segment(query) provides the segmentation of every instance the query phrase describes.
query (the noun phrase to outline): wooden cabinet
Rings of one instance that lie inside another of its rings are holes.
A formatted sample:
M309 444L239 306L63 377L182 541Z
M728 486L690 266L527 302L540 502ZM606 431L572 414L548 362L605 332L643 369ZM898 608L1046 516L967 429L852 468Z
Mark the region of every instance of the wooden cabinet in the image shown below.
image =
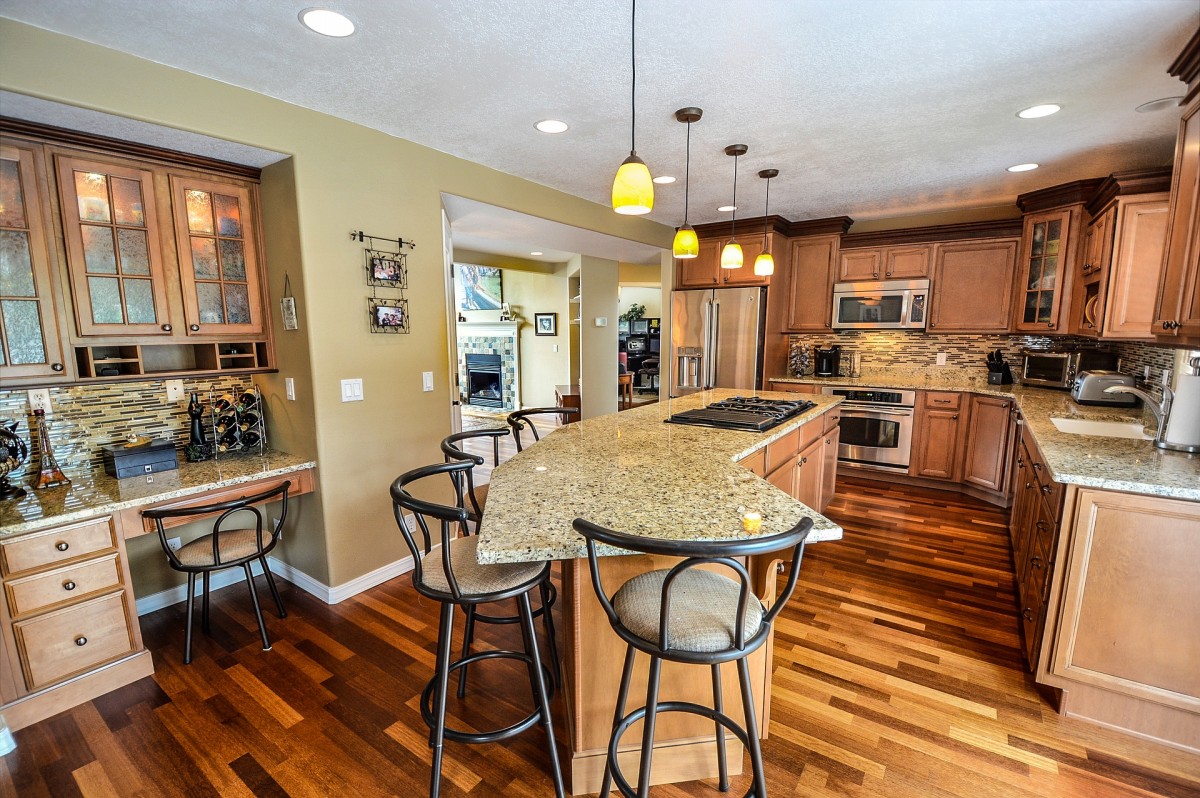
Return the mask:
M836 484L838 460L838 450L840 439L840 427L835 423L831 430L826 433L822 439L823 444L822 459L822 479L820 501L816 508L824 514L836 491Z
M788 265L789 278L788 283L789 300L787 329L799 332L826 331L831 329L833 285L836 281L839 252L839 235L824 235L793 239L789 242Z
M918 402L910 475L943 480L956 480L960 455L960 443L963 424L962 393L926 391Z
M765 250L766 236L762 233L741 235L736 238L743 251L743 266L738 269L721 269L720 264L721 253L729 237L699 239L699 257L692 259L676 259L676 288L704 288L750 286L768 286L772 277L755 275L753 271L754 260ZM786 254L781 240L772 240L772 253L778 262ZM777 270L780 265L777 261Z
M1200 95L1195 95L1184 112L1179 129L1170 197L1166 250L1159 280L1152 327L1154 334L1164 341L1184 343L1200 343ZM1196 76L1185 76L1191 83Z
M684 259L676 259L676 288L713 288L719 285L719 269L720 253L724 242L713 239L701 239L699 243L699 253L696 258Z
M1068 308L1072 274L1077 253L1080 249L1079 238L1083 210L1081 203L1066 208L1027 215L1024 220L1024 233L1021 247L1022 261L1017 271L1015 329L1046 333L1066 331L1066 308ZM1069 298L1064 304L1064 295Z
M840 255L838 275L838 282L854 282L878 280L883 279L881 275L882 251L877 248L856 250L843 250Z
M932 249L932 244L915 244L845 250L841 254L838 282L924 278L929 277Z
M1008 465L1011 449L1010 432L1012 412L1012 400L997 397L973 394L969 397L969 408L962 481L998 493L1004 493Z
M801 450L796 461L796 476L792 495L808 506L819 511L822 506L823 471L825 442L824 437L818 437Z
M836 489L837 454L840 431L838 423L840 417L837 411L831 411L772 442L763 450L739 461L742 466L765 478L768 482L819 512L824 512Z
M1095 313L1100 316L1095 321L1102 339L1152 339L1156 296L1166 240L1168 213L1167 195L1159 193L1119 199L1115 207L1114 236L1104 265L1106 271ZM1087 324L1088 310L1085 306L1081 312Z
M1019 241L1013 237L957 243L937 244L931 281L932 298L929 329L942 333L976 332L981 333L1002 333L1010 331L1012 320L1013 283Z
M718 269L721 285L731 287L754 286L769 286L773 277L756 275L753 269L754 263L758 256L766 250L766 235L760 233L738 236L737 240L743 251L743 267L736 269ZM777 243L772 235L772 254L777 261L781 261L787 254L781 241ZM783 263L776 263L776 269L780 268ZM721 241L722 249L726 240ZM717 258L719 264L720 249Z
M71 377L72 373L63 357L64 346L58 324L58 307L51 265L56 259L49 219L45 164L40 146L5 138L0 143L0 248L3 253L3 278L0 282L0 381L35 379L41 382L60 381Z

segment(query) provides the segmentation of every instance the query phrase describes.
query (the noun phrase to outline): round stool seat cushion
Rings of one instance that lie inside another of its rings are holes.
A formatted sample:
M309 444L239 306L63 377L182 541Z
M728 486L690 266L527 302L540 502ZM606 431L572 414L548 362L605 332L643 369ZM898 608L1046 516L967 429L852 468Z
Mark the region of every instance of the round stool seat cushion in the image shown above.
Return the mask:
M257 557L259 551L256 539L256 529L224 529L219 532L218 547L220 564L238 561L248 557ZM175 554L182 565L188 567L203 567L217 565L213 557L212 533L202 536L181 547ZM263 552L269 552L272 545L271 530L264 528L261 533Z
M740 584L727 576L691 567L679 574L672 583L670 597L670 618L668 628L668 642L670 649L701 653L711 653L735 648L737 609ZM661 646L659 638L662 588L669 571L664 569L641 574L627 581L613 596L612 604L623 626L642 639ZM762 605L749 590L746 597L745 627L743 645L759 631L764 613Z
M490 483L483 483L485 484L475 486L474 492L481 511L485 509L488 492Z
M473 535L450 540L450 552L451 566L459 588L464 595L473 596L502 592L534 579L545 569L545 562L539 562L484 565L478 563L476 555L478 537ZM433 590L450 593L450 585L444 570L441 552L436 550L422 558L423 585Z

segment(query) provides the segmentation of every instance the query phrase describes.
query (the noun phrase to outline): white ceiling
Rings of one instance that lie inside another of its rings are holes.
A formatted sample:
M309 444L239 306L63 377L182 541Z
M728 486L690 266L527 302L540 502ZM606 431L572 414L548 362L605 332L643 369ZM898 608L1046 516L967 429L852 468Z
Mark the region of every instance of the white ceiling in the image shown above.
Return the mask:
M1006 205L1022 192L1070 180L1170 163L1177 113L1137 114L1133 109L1144 102L1181 93L1182 84L1164 71L1200 22L1197 0L719 0L644 0L638 10L638 151L655 173L683 174L684 127L672 118L676 108L696 104L706 112L692 132L691 222L700 224L729 217L715 208L731 201L732 164L723 146L745 142L738 196L742 215L762 215L763 183L754 173L769 166L781 170L771 189L771 212L795 220L845 214L860 220ZM607 203L613 172L629 150L629 3L522 0L335 0L329 4L355 21L359 32L346 39L328 39L302 28L296 17L312 0L128 0L106 3L71 0L0 0L0 14L332 114L601 203ZM657 187L654 220L677 226L683 215L683 182ZM1040 120L1019 120L1015 111L1044 101L1063 105L1062 113ZM556 137L536 132L532 124L545 117L564 119L572 130ZM1012 175L1005 167L1032 160L1040 170Z

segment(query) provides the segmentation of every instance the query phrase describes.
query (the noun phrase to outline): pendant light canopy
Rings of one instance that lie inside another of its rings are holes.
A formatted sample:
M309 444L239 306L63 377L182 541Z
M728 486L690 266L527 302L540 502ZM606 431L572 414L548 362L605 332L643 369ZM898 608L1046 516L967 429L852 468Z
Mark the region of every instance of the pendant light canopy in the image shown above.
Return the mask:
M673 256L678 259L690 259L698 257L699 251L699 246L697 234L688 221L690 181L690 125L702 118L702 109L694 107L687 107L676 111L675 116L678 121L687 124L687 139L685 169L685 217L682 226L677 229L673 244Z
M774 261L771 252L771 243L769 213L769 190L770 180L778 175L778 169L765 169L758 173L759 177L766 179L766 197L764 207L764 236L765 250L756 257L753 269L755 276L771 276L774 272Z
M733 208L733 214L731 226L731 237L729 241L724 247L721 254L721 269L735 269L743 267L743 252L741 246L736 241L736 222L737 202L736 198L737 176L737 159L748 151L748 147L744 144L728 145L725 149L726 154L734 157Z
M632 0L631 29L631 57L632 71L631 94L631 152L618 169L612 188L612 207L617 213L625 215L640 215L649 213L653 210L654 196L652 177L646 163L636 155L636 0Z

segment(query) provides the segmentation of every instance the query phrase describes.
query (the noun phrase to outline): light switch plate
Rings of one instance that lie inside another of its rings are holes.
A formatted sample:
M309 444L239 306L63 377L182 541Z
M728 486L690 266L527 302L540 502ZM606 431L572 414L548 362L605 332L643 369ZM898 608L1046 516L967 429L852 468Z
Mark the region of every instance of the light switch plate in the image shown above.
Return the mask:
M295 401L295 392L294 379L286 376L285 381L286 400Z
M608 321L607 317L595 317L595 327L604 327L608 326Z
M341 380L341 402L363 401L363 381L361 378Z
M429 371L424 371L422 374L422 390L425 392L431 392L434 390L433 379L433 372Z
M168 402L178 402L183 400L184 396L183 380L177 379L175 380L166 380L164 384L166 389L167 399Z
M53 409L51 403L49 389L32 389L28 391L28 397L31 411L42 409L47 417L53 416Z

